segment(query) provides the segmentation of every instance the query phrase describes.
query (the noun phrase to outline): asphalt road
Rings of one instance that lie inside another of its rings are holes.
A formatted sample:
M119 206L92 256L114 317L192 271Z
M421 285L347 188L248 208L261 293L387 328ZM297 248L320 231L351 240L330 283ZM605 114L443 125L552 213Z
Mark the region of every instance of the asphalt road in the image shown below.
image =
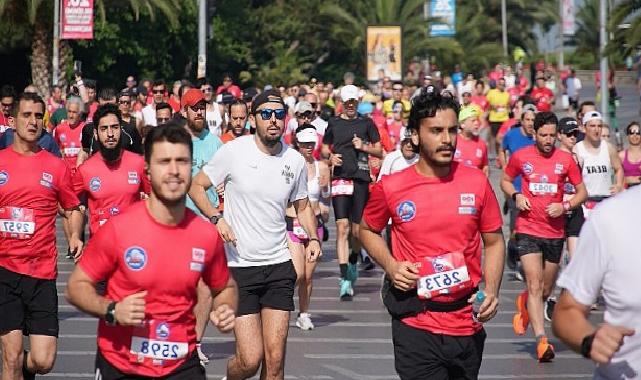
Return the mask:
M317 328L311 331L302 331L295 327L293 313L287 348L286 379L398 379L394 367L389 316L384 309L379 297L381 269L362 273L355 287L356 294L352 302L340 302L338 298L338 268L335 258L334 239L325 246L325 259L318 267L315 275L314 290L311 306L312 318ZM569 350L553 337L548 323L546 327L557 354L553 363L540 364L536 361L534 339L530 330L525 337L514 336L511 324L516 296L524 287L523 283L513 280L512 273L506 270L500 296L501 304L499 314L486 325L487 337L480 379L529 379L592 378L592 364ZM73 263L60 257L58 287L60 306L60 334L58 355L55 367L46 377L59 380L72 378L93 379L93 365L96 346L96 319L79 312L64 300L63 294ZM222 335L210 327L204 340L204 350L212 359L206 370L208 379L220 379L225 373L225 363L234 351L233 335ZM623 99L618 113L620 126L624 127L633 119L638 119L639 99L633 87L619 89ZM594 98L594 89L587 87L583 90L583 100ZM499 172L494 168L491 175L493 184L498 191ZM603 316L603 307L592 313L593 322L598 322ZM61 253L65 242L59 228L58 234ZM335 229L331 227L331 237L335 237Z

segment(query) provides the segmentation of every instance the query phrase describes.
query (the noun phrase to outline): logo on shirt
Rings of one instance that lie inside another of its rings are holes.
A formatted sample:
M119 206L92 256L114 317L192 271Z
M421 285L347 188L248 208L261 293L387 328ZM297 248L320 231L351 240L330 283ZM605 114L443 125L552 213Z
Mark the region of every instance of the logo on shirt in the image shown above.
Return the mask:
M66 134L62 133L60 135L60 141L63 143L65 143L67 139Z
M53 185L53 176L49 173L43 172L42 175L40 182L40 184L46 187L51 188Z
M125 251L124 260L128 268L134 271L138 271L142 270L145 266L147 262L147 256L145 251L142 247L134 246L129 248Z
M460 194L460 205L463 206L474 206L475 204L475 194L473 193L464 193Z
M119 214L119 208L117 207L110 207L109 210L108 209L110 215L114 216Z
M444 258L441 257L437 257L432 260L432 265L434 272L438 273L454 269L452 265Z
M294 177L294 173L292 171L290 167L290 165L285 165L284 169L281 171L281 175L285 178L286 184L290 184Z
M454 154L454 158L459 159L461 156L461 151L457 149Z
M544 174L540 176L540 179L542 183L548 183L549 181L549 179L547 175Z
M534 170L534 166L529 162L527 162L523 164L522 169L523 173L527 175L528 175L532 174Z
M170 329L167 323L166 322L162 322L156 326L156 337L159 339L165 340L169 338L170 334Z
M563 173L563 165L558 163L556 163L555 166L554 173L558 175Z
M101 179L98 177L92 177L89 182L89 187L92 192L96 192L100 190L101 186Z
M132 171L128 172L128 184L136 185L140 183L140 181L138 177L138 173L136 172L130 172Z
M476 156L477 158L481 158L483 154L482 150L478 148L476 150Z
M190 270L193 271L202 272L203 268L203 263L190 262Z
M414 219L416 212L416 207L414 202L408 200L400 203L396 209L398 217L400 218L402 222L408 222Z
M204 263L205 259L205 251L204 249L196 248L192 248L192 261L197 262Z
M22 208L14 207L12 208L11 209L11 215L13 220L23 220L24 216L23 210Z
M0 186L4 185L8 182L9 178L9 176L7 172L5 171L0 171Z

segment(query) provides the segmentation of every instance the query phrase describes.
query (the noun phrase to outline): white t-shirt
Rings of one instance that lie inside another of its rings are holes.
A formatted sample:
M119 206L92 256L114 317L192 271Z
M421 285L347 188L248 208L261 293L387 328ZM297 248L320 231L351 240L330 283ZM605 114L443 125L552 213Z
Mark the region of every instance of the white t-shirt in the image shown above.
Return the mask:
M558 286L564 288L580 303L587 306L595 302L601 290L606 306L604 320L612 325L628 327L636 331L635 335L624 338L624 343L609 364L597 366L593 379L641 379L641 296L637 285L641 267L641 236L638 225L638 219L641 214L641 187L635 187L600 203L594 210L582 228L576 252L557 282ZM634 372L636 376L627 376Z
M142 110L142 115L143 125L146 125L157 126L156 113L156 112L155 108L153 104L150 104L145 106Z
M416 154L409 160L405 159L402 154L401 150L396 150L388 154L384 159L379 173L378 182L383 176L392 174L402 170L417 163L420 155Z
M223 119L218 105L217 103L214 103L214 107L210 110L206 110L205 118L207 126L211 133L219 137L221 136L222 132Z
M323 135L324 135L328 125L328 122L324 120L320 117L316 117L311 123L316 129L317 133L322 136Z
M289 202L307 198L307 170L305 161L301 154L283 143L281 152L273 156L267 154L259 150L255 141L256 136L250 135L236 138L221 147L209 162L202 169L214 186L225 182L225 204L224 219L231 227L237 239L237 245L226 243L225 248L227 255L228 265L232 267L244 267L270 265L285 262L291 259L286 240L285 211Z

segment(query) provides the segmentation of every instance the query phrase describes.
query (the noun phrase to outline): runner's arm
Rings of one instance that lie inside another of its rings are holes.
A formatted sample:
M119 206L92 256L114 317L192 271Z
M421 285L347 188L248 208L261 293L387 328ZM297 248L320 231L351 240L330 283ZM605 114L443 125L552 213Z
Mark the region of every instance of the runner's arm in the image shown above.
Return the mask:
M292 202L297 215L297 217L301 225L305 230L310 239L318 239L317 230L317 221L310 203L308 197L301 199Z
M373 156L378 158L382 158L383 156L383 151L382 146L380 141L375 143L366 145L364 143L361 150L366 153Z
M212 184L208 176L201 170L193 179L189 192L189 196L197 207L205 217L210 218L215 215L219 215L220 213L210 202L207 196L206 191L212 187Z
M80 266L76 266L69 278L65 294L67 301L82 311L102 319L106 315L108 306L112 301L98 294L96 290L96 284Z
M611 163L615 173L615 185L617 188L617 192L623 191L625 180L624 173L621 160L618 155L617 149L615 148L613 144L609 143L608 144L609 151Z
M321 157L324 159L329 159L331 154L331 152L330 145L328 144L323 143L321 147Z
M554 334L566 344L574 351L580 353L582 340L588 335L594 333L595 329L587 318L589 313L589 306L580 303L565 289L563 289L558 302L555 307L552 325Z
M505 244L501 228L493 232L481 233L481 236L485 250L485 254L483 266L483 275L485 283L485 290L486 294L491 294L498 298L503 272L505 256Z
M570 209L574 209L581 206L587 199L588 195L586 187L584 183L581 183L575 186L576 192L568 201L570 205Z
M361 241L369 256L375 261L388 273L389 273L388 269L392 268L396 261L389 250L387 244L381 235L375 231L362 219L360 226L359 236Z
M212 311L216 310L223 305L228 305L236 314L238 307L238 288L236 283L231 274L224 288L220 289L211 289L212 295L213 300Z
M500 185L502 191L504 192L506 196L511 198L516 191L515 186L514 188L513 181L514 179L506 173L504 172L502 175Z

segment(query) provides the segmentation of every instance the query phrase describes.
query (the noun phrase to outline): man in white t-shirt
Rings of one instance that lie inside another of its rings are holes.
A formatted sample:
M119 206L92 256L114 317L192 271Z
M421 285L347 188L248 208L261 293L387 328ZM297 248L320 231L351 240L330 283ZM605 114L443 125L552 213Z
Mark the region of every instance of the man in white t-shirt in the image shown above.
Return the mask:
M288 332L290 311L294 310L293 295L297 276L293 266L286 238L285 210L290 202L294 206L300 223L310 237L307 249L307 259L314 262L321 254L315 217L307 196L307 169L303 157L295 150L282 143L281 139L284 132L285 107L282 98L272 90L256 96L251 110L256 121L256 135L239 137L223 146L212 159L193 180L189 195L201 212L216 225L225 242L228 265L239 286L239 307L235 326L236 352L227 365L227 380L244 379L254 376L264 360L261 378L283 378L286 340ZM206 189L224 184L225 207L224 218L211 204L205 194Z
M378 178L378 182L384 176L403 170L408 167L415 164L418 160L419 156L415 149L416 149L411 142L411 131L404 127L401 131L402 139L400 143L400 149L392 152L385 157L381 166Z
M153 82L152 86L153 102L145 106L141 111L142 115L142 119L143 125L157 126L156 113L156 106L157 104L165 102L166 88L166 83L162 80L157 80Z
M593 379L641 379L641 299L637 285L641 260L639 249L641 242L638 226L638 217L641 213L641 187L631 189L601 203L593 211L581 230L578 246L568 266L556 282L563 290L554 311L553 326L555 334L575 351L597 363ZM604 323L595 327L588 319L590 307L601 293L605 302Z

